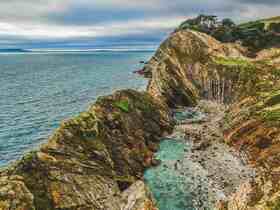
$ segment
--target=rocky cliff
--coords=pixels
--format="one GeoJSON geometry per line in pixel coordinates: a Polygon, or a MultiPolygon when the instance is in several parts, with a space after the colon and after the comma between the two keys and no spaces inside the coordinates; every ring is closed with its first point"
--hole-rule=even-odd
{"type": "Polygon", "coordinates": [[[280,160],[280,131],[279,127],[280,111],[280,95],[279,90],[280,86],[279,49],[268,49],[261,51],[255,59],[243,57],[242,48],[236,44],[223,44],[205,34],[188,30],[184,30],[173,34],[163,43],[144,70],[152,77],[147,91],[172,107],[177,106],[194,106],[199,99],[209,99],[228,105],[226,117],[220,122],[224,130],[224,142],[230,145],[248,160],[249,164],[257,169],[257,175],[248,183],[243,183],[232,197],[226,199],[218,204],[220,209],[236,210],[245,209],[251,210],[260,209],[280,209],[280,176],[279,172],[280,160]]]}
{"type": "Polygon", "coordinates": [[[243,183],[233,194],[224,200],[218,202],[218,208],[231,210],[280,209],[280,155],[280,131],[279,127],[280,115],[280,55],[278,49],[268,49],[261,51],[255,59],[245,57],[243,48],[237,44],[223,44],[208,35],[199,32],[184,30],[172,34],[160,47],[144,69],[145,74],[151,78],[146,94],[130,90],[119,91],[110,96],[102,97],[86,112],[81,113],[78,117],[65,121],[39,150],[28,154],[21,160],[0,172],[0,210],[114,210],[156,210],[152,197],[142,181],[144,169],[158,163],[152,155],[157,151],[160,138],[172,130],[173,122],[169,108],[173,108],[181,106],[195,106],[200,99],[208,99],[228,106],[226,117],[220,121],[224,131],[224,143],[229,145],[248,159],[248,163],[258,171],[257,176],[247,183],[243,183]]]}
{"type": "Polygon", "coordinates": [[[116,210],[120,209],[147,210],[155,209],[151,196],[141,180],[144,169],[154,164],[153,153],[157,150],[159,138],[172,130],[172,122],[168,108],[161,105],[148,94],[129,90],[123,90],[112,95],[100,98],[87,112],[82,113],[77,117],[63,122],[46,144],[41,147],[39,151],[29,153],[21,160],[1,172],[0,185],[0,210],[52,210],[56,209],[73,210],[100,210],[109,209],[116,210]]]}

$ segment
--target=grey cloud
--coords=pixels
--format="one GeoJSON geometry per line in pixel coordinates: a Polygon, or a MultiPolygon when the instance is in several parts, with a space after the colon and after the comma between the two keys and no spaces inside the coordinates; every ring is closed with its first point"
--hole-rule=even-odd
{"type": "Polygon", "coordinates": [[[254,4],[258,4],[268,6],[280,5],[280,1],[278,0],[238,0],[238,2],[246,4],[252,4],[252,7],[254,4]]]}
{"type": "Polygon", "coordinates": [[[4,1],[0,1],[0,21],[5,21],[26,22],[24,21],[32,22],[36,22],[40,21],[45,20],[47,21],[49,13],[54,12],[61,12],[65,9],[66,9],[68,4],[66,0],[58,0],[60,1],[53,0],[29,0],[25,1],[21,0],[6,0],[4,1]]]}
{"type": "Polygon", "coordinates": [[[46,42],[50,39],[54,40],[57,39],[61,40],[70,38],[77,41],[83,41],[83,37],[94,38],[103,36],[116,37],[119,39],[129,36],[137,38],[142,37],[152,31],[153,35],[158,34],[159,37],[163,37],[171,31],[182,19],[202,13],[218,15],[223,18],[228,17],[240,22],[257,18],[279,15],[280,7],[280,0],[141,0],[53,0],[0,0],[0,36],[0,44],[8,40],[8,44],[13,43],[17,44],[17,40],[32,42],[32,40],[46,42]],[[179,20],[169,22],[168,19],[179,20]]]}

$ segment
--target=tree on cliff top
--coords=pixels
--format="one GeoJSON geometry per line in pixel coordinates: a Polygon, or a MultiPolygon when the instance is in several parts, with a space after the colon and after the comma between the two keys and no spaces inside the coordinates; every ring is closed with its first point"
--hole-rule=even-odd
{"type": "Polygon", "coordinates": [[[202,32],[209,33],[215,28],[217,27],[217,16],[209,15],[199,15],[198,17],[191,19],[189,19],[184,22],[179,26],[178,30],[188,29],[197,30],[202,32]]]}
{"type": "Polygon", "coordinates": [[[247,47],[250,51],[254,52],[265,48],[271,46],[280,41],[280,22],[272,22],[270,21],[268,25],[265,20],[249,22],[240,25],[236,25],[233,20],[227,18],[220,21],[218,20],[217,16],[211,15],[199,15],[198,17],[184,21],[176,30],[177,31],[189,29],[194,30],[201,32],[206,33],[211,36],[222,42],[233,42],[240,41],[243,46],[247,47]]]}

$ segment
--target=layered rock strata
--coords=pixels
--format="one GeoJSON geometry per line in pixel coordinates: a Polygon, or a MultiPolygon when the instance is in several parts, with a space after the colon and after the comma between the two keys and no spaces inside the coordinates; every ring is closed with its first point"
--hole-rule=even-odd
{"type": "Polygon", "coordinates": [[[122,210],[126,209],[141,210],[151,210],[155,209],[151,196],[141,181],[145,167],[151,166],[153,161],[153,154],[157,149],[159,138],[164,134],[172,130],[172,120],[167,107],[161,105],[146,93],[141,93],[130,90],[123,90],[109,96],[99,98],[95,104],[86,112],[82,113],[77,117],[63,122],[46,144],[37,151],[29,153],[21,160],[1,172],[0,185],[0,210],[52,210],[56,209],[71,210],[122,210]]]}
{"type": "Polygon", "coordinates": [[[280,160],[280,107],[280,72],[279,63],[280,55],[278,49],[268,49],[260,52],[256,59],[245,58],[239,47],[229,44],[223,44],[204,34],[197,32],[186,30],[172,34],[160,47],[145,69],[151,77],[148,90],[153,95],[159,98],[163,104],[167,103],[170,107],[195,105],[199,99],[209,99],[228,106],[225,117],[220,122],[224,131],[224,142],[235,148],[248,163],[258,171],[257,177],[241,185],[238,190],[218,205],[220,209],[238,210],[275,209],[280,209],[280,176],[279,172],[280,160]]]}
{"type": "Polygon", "coordinates": [[[237,210],[254,210],[279,209],[280,203],[280,156],[280,131],[279,127],[280,115],[280,85],[279,54],[277,49],[261,51],[255,60],[243,57],[242,48],[231,44],[223,44],[212,38],[202,33],[186,30],[172,34],[160,47],[144,69],[145,75],[150,77],[147,94],[129,90],[120,91],[110,96],[99,98],[95,104],[86,112],[81,114],[77,117],[63,122],[47,143],[37,151],[29,153],[21,160],[2,170],[0,174],[0,210],[119,210],[123,209],[140,210],[154,210],[155,206],[150,194],[141,180],[145,169],[154,164],[153,154],[158,148],[160,137],[171,131],[173,126],[173,122],[169,108],[174,108],[180,106],[195,106],[200,99],[205,99],[224,104],[228,107],[225,116],[220,123],[224,132],[224,142],[241,154],[250,166],[255,168],[258,173],[253,179],[240,185],[237,190],[216,206],[220,209],[237,210]]]}

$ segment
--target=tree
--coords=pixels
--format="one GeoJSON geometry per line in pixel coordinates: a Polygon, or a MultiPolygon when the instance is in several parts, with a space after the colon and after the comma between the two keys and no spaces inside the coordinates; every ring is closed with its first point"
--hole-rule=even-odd
{"type": "Polygon", "coordinates": [[[280,23],[271,23],[269,26],[268,30],[273,32],[280,33],[280,23]]]}
{"type": "Polygon", "coordinates": [[[237,25],[233,22],[234,21],[229,18],[224,18],[226,19],[223,19],[221,24],[225,27],[227,27],[231,28],[236,26],[237,25]]]}

